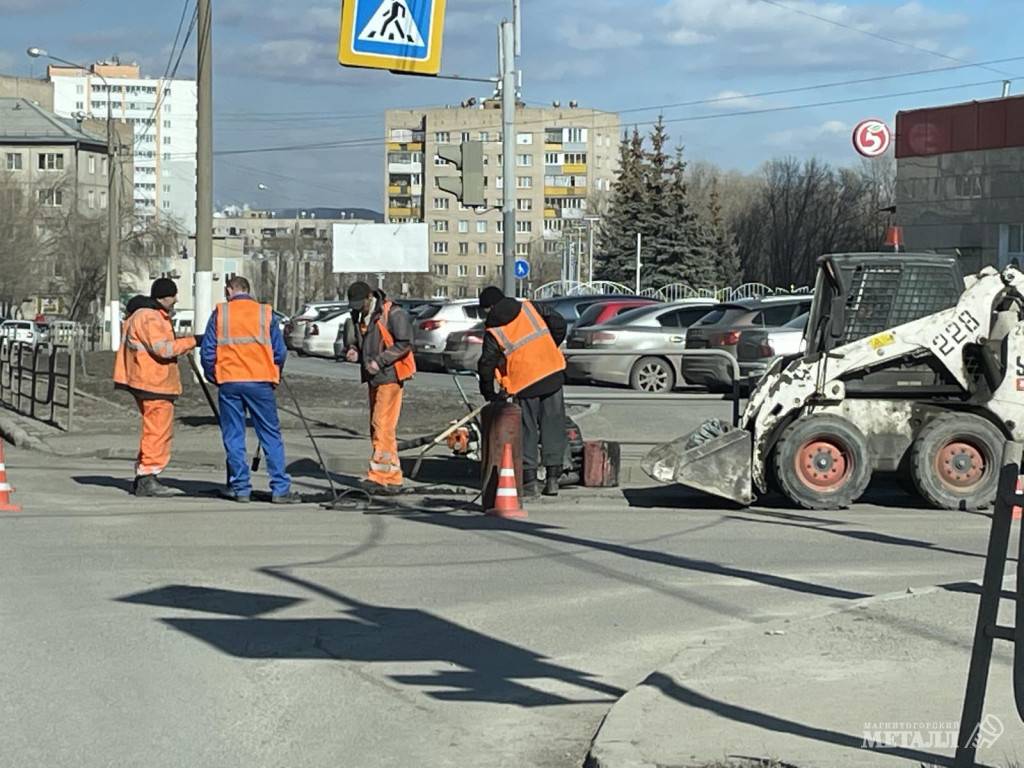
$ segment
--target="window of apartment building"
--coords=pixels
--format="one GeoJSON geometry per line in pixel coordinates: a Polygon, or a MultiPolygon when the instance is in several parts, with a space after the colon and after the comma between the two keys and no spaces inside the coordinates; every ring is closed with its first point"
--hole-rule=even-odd
{"type": "Polygon", "coordinates": [[[64,170],[64,157],[62,153],[41,153],[38,157],[38,166],[39,170],[64,170]]]}
{"type": "Polygon", "coordinates": [[[532,199],[526,198],[518,198],[517,201],[517,210],[522,211],[533,211],[533,203],[532,199]]]}
{"type": "Polygon", "coordinates": [[[496,233],[501,234],[503,233],[503,219],[498,219],[495,223],[495,229],[496,233]]]}
{"type": "Polygon", "coordinates": [[[163,123],[163,127],[167,129],[171,129],[171,121],[169,120],[164,120],[163,123]]]}
{"type": "Polygon", "coordinates": [[[450,132],[435,132],[434,139],[436,143],[450,143],[450,132]]]}
{"type": "Polygon", "coordinates": [[[496,256],[503,257],[503,243],[499,241],[496,245],[495,250],[496,256]]]}
{"type": "Polygon", "coordinates": [[[587,129],[583,128],[567,128],[565,131],[565,139],[567,143],[582,143],[587,141],[587,129]]]}
{"type": "Polygon", "coordinates": [[[164,152],[162,156],[164,161],[170,161],[171,159],[171,153],[167,152],[164,152]]]}
{"type": "Polygon", "coordinates": [[[468,265],[462,264],[457,265],[457,277],[468,277],[468,265]]]}
{"type": "Polygon", "coordinates": [[[575,209],[582,210],[586,208],[586,202],[584,198],[571,197],[567,197],[561,200],[561,209],[575,209]]]}
{"type": "Polygon", "coordinates": [[[459,286],[456,290],[456,294],[458,298],[468,298],[469,292],[467,286],[459,286]]]}
{"type": "Polygon", "coordinates": [[[504,184],[503,181],[503,176],[495,176],[495,185],[496,189],[503,189],[504,184]]]}
{"type": "Polygon", "coordinates": [[[168,103],[164,105],[164,112],[167,113],[171,112],[171,105],[168,103]]]}
{"type": "Polygon", "coordinates": [[[458,253],[461,257],[469,254],[469,242],[459,242],[458,245],[458,253]]]}
{"type": "Polygon", "coordinates": [[[517,154],[517,167],[532,167],[533,163],[532,164],[533,157],[529,154],[517,154]]]}
{"type": "Polygon", "coordinates": [[[447,198],[433,198],[433,208],[436,210],[448,210],[450,207],[450,200],[447,198]]]}
{"type": "Polygon", "coordinates": [[[11,171],[18,171],[23,169],[22,160],[22,154],[10,152],[6,154],[6,170],[11,171]]]}
{"type": "Polygon", "coordinates": [[[562,129],[554,128],[550,128],[545,130],[545,143],[552,144],[561,144],[563,140],[563,134],[562,129]]]}
{"type": "Polygon", "coordinates": [[[481,234],[485,234],[487,231],[487,222],[484,220],[479,220],[475,222],[476,226],[476,233],[481,234]]]}
{"type": "Polygon", "coordinates": [[[560,252],[560,242],[553,240],[545,240],[544,245],[544,251],[546,255],[555,254],[560,252]]]}
{"type": "Polygon", "coordinates": [[[486,265],[480,264],[476,266],[476,277],[480,278],[481,277],[486,277],[487,269],[486,265]]]}
{"type": "Polygon", "coordinates": [[[469,232],[469,222],[466,220],[458,220],[458,232],[463,234],[469,232]]]}
{"type": "Polygon", "coordinates": [[[479,141],[484,142],[490,141],[489,140],[489,133],[485,131],[481,131],[480,133],[479,131],[479,141]]]}
{"type": "Polygon", "coordinates": [[[587,153],[565,153],[565,164],[587,164],[587,153]]]}
{"type": "Polygon", "coordinates": [[[517,233],[528,233],[532,232],[532,221],[527,221],[517,220],[516,223],[516,229],[517,233]]]}
{"type": "Polygon", "coordinates": [[[487,255],[487,243],[483,242],[477,242],[477,255],[487,255]]]}
{"type": "Polygon", "coordinates": [[[434,288],[434,292],[433,297],[439,299],[444,299],[448,298],[448,290],[447,286],[438,286],[434,288]]]}
{"type": "Polygon", "coordinates": [[[95,174],[96,170],[96,159],[95,155],[88,155],[88,174],[95,174]]]}
{"type": "Polygon", "coordinates": [[[468,131],[464,131],[462,132],[461,133],[461,141],[464,142],[468,142],[471,140],[470,137],[470,132],[468,131]]]}
{"type": "Polygon", "coordinates": [[[410,185],[415,186],[420,186],[422,183],[422,175],[419,173],[414,173],[410,175],[410,185]]]}
{"type": "Polygon", "coordinates": [[[95,208],[95,194],[94,190],[88,190],[87,195],[87,202],[88,208],[93,209],[95,208]]]}
{"type": "Polygon", "coordinates": [[[433,244],[433,254],[444,255],[448,254],[448,241],[435,241],[433,244]]]}
{"type": "Polygon", "coordinates": [[[164,193],[170,193],[171,191],[171,185],[167,184],[163,184],[162,187],[164,193]]]}
{"type": "Polygon", "coordinates": [[[108,176],[108,166],[109,158],[104,156],[101,160],[101,176],[108,176]]]}
{"type": "Polygon", "coordinates": [[[517,133],[517,145],[532,145],[533,141],[533,137],[532,133],[517,133]]]}
{"type": "Polygon", "coordinates": [[[75,104],[77,110],[80,110],[84,109],[84,102],[82,101],[76,101],[75,104]]]}
{"type": "Polygon", "coordinates": [[[563,160],[563,155],[560,153],[551,152],[547,152],[545,155],[545,165],[561,165],[563,160]]]}
{"type": "Polygon", "coordinates": [[[105,210],[107,207],[107,193],[105,190],[101,190],[99,194],[99,206],[101,210],[105,210]]]}
{"type": "Polygon", "coordinates": [[[76,93],[79,94],[83,94],[84,92],[84,85],[82,84],[77,84],[76,87],[76,93]]]}
{"type": "Polygon", "coordinates": [[[445,232],[445,233],[449,231],[449,222],[446,220],[438,219],[433,221],[433,230],[436,232],[445,232]]]}
{"type": "Polygon", "coordinates": [[[435,154],[434,159],[434,165],[438,167],[448,165],[448,161],[435,154]]]}
{"type": "Polygon", "coordinates": [[[433,267],[433,271],[435,275],[442,276],[448,276],[448,264],[434,264],[433,267]]]}
{"type": "Polygon", "coordinates": [[[167,136],[163,137],[163,144],[166,145],[170,145],[172,142],[171,137],[167,136]]]}
{"type": "Polygon", "coordinates": [[[61,189],[51,189],[49,190],[38,190],[38,200],[41,205],[45,207],[60,207],[63,203],[63,194],[61,189]]]}
{"type": "Polygon", "coordinates": [[[530,247],[528,243],[516,243],[516,256],[529,256],[529,247],[530,247]]]}
{"type": "Polygon", "coordinates": [[[165,200],[163,201],[162,202],[162,206],[165,210],[170,209],[171,205],[170,201],[165,200]]]}
{"type": "Polygon", "coordinates": [[[532,177],[528,176],[518,176],[516,181],[516,185],[517,189],[528,189],[532,188],[532,177]]]}

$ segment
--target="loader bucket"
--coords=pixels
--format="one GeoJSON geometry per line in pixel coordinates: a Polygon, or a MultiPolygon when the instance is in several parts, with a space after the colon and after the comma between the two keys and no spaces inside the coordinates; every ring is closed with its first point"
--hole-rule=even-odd
{"type": "Polygon", "coordinates": [[[753,503],[751,472],[752,439],[749,432],[715,421],[706,423],[693,433],[655,448],[643,459],[641,466],[650,477],[665,483],[677,483],[745,505],[753,503]]]}

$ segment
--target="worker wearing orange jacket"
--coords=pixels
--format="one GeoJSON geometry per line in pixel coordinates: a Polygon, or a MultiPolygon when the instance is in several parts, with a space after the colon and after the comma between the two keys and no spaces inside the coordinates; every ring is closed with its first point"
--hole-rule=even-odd
{"type": "Polygon", "coordinates": [[[351,323],[346,325],[347,360],[361,363],[362,379],[369,387],[370,429],[373,450],[364,487],[369,493],[394,494],[401,490],[403,479],[397,448],[397,426],[400,415],[404,385],[416,372],[412,349],[413,330],[411,320],[404,310],[391,302],[382,291],[374,291],[364,282],[356,282],[349,287],[347,295],[352,315],[351,323]]]}
{"type": "Polygon", "coordinates": [[[113,376],[115,388],[128,390],[134,397],[142,420],[141,439],[136,463],[132,494],[141,497],[160,497],[173,495],[174,491],[159,482],[158,476],[170,462],[175,400],[182,392],[177,359],[195,348],[196,342],[192,336],[176,340],[169,313],[177,302],[177,287],[171,279],[161,278],[152,283],[150,297],[137,297],[130,302],[131,310],[124,324],[121,345],[116,355],[113,376]]]}

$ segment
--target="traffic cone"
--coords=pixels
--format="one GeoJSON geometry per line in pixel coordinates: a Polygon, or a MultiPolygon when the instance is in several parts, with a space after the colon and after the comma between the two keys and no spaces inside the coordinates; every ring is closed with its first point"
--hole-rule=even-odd
{"type": "Polygon", "coordinates": [[[504,518],[524,518],[528,516],[526,510],[521,507],[519,500],[511,444],[505,442],[504,446],[494,504],[494,508],[487,510],[488,515],[504,518]]]}
{"type": "Polygon", "coordinates": [[[4,442],[0,438],[0,512],[22,512],[21,507],[11,503],[10,496],[14,489],[8,484],[7,479],[4,454],[4,442]]]}
{"type": "MultiPolygon", "coordinates": [[[[1024,492],[1024,476],[1018,476],[1015,489],[1015,498],[1019,500],[1024,492]]],[[[1013,506],[1011,519],[1015,521],[1022,520],[1022,506],[1013,506]]]]}

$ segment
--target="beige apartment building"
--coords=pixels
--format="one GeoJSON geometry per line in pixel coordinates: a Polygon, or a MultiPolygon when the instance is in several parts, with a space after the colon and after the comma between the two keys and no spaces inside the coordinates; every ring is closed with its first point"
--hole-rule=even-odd
{"type": "MultiPolygon", "coordinates": [[[[502,127],[500,101],[488,100],[479,105],[386,111],[385,124],[387,147],[385,162],[385,217],[390,223],[423,221],[428,223],[431,273],[430,292],[436,298],[474,297],[481,287],[502,281],[503,238],[502,223],[502,127]],[[459,170],[437,157],[437,147],[469,141],[484,141],[486,209],[469,209],[436,185],[438,177],[457,175],[459,170]]],[[[575,239],[587,226],[586,218],[609,192],[618,170],[619,119],[616,114],[573,107],[536,108],[520,104],[516,111],[516,189],[516,255],[530,261],[532,287],[558,276],[567,238],[575,239]]]]}

